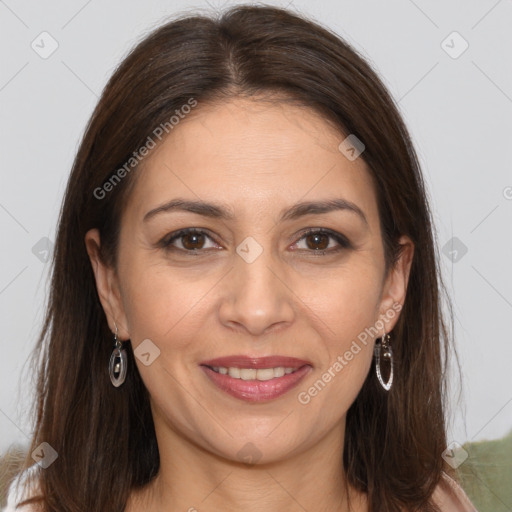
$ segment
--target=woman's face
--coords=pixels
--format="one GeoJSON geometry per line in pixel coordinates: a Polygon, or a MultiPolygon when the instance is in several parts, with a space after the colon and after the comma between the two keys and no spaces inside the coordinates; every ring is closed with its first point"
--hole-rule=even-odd
{"type": "MultiPolygon", "coordinates": [[[[249,456],[262,462],[276,461],[312,446],[334,429],[343,432],[346,412],[355,399],[370,369],[374,338],[392,330],[404,299],[412,254],[411,245],[392,272],[384,276],[384,256],[375,191],[363,158],[351,161],[337,148],[345,138],[314,112],[297,107],[238,99],[216,106],[202,107],[176,125],[163,143],[146,157],[134,188],[122,218],[117,271],[103,266],[97,257],[98,233],[93,229],[86,238],[100,296],[112,330],[116,321],[120,339],[130,339],[137,356],[136,365],[150,394],[157,435],[184,437],[206,451],[235,461],[249,456]],[[265,361],[262,367],[302,367],[296,375],[277,370],[256,373],[231,371],[226,376],[202,365],[208,360],[231,356],[257,358],[277,356],[298,358],[303,362],[265,361]],[[193,212],[165,206],[177,200],[216,205],[193,212]],[[296,208],[297,203],[345,201],[346,208],[296,208]],[[170,239],[180,230],[191,227],[200,232],[170,239]],[[319,234],[304,234],[308,229],[319,230],[319,234]]],[[[225,366],[249,368],[252,363],[231,361],[225,366]]]]}

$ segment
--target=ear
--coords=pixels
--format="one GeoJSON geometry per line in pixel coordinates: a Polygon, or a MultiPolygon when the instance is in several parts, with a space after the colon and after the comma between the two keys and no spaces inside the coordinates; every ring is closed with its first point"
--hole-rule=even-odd
{"type": "Polygon", "coordinates": [[[85,236],[85,244],[94,273],[98,294],[110,328],[114,334],[116,330],[115,325],[118,329],[118,339],[123,340],[129,339],[130,335],[127,326],[128,326],[121,296],[117,274],[114,269],[106,265],[102,260],[100,254],[100,247],[101,241],[98,229],[90,229],[85,236]]]}
{"type": "Polygon", "coordinates": [[[380,311],[379,319],[383,320],[385,324],[386,333],[391,332],[397,322],[406,297],[407,288],[414,252],[414,245],[408,236],[402,236],[398,242],[402,246],[400,255],[394,267],[390,269],[385,279],[381,296],[380,311]],[[389,311],[393,311],[397,314],[390,315],[389,311]]]}

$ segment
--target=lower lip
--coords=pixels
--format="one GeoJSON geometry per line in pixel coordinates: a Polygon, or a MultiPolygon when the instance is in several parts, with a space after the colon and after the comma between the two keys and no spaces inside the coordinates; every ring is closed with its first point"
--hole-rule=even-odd
{"type": "Polygon", "coordinates": [[[233,378],[228,375],[218,373],[206,366],[201,366],[202,369],[213,383],[222,390],[236,398],[251,402],[261,402],[274,399],[283,395],[296,386],[313,368],[309,365],[305,365],[294,372],[265,381],[253,380],[245,380],[233,378]]]}

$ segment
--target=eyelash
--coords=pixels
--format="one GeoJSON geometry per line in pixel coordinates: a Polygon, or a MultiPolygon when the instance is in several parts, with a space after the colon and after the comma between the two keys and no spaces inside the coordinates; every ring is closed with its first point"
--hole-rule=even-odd
{"type": "MultiPolygon", "coordinates": [[[[337,253],[344,249],[347,249],[352,247],[347,238],[337,232],[327,229],[309,229],[302,233],[296,243],[309,236],[315,234],[324,234],[335,240],[340,246],[334,249],[320,250],[306,249],[304,250],[310,252],[316,256],[322,256],[337,253]]],[[[213,238],[205,231],[194,228],[185,228],[169,235],[160,241],[159,246],[168,251],[179,251],[197,256],[199,253],[204,251],[204,249],[196,249],[190,250],[178,248],[171,245],[174,241],[188,234],[205,235],[213,241],[213,238]]]]}

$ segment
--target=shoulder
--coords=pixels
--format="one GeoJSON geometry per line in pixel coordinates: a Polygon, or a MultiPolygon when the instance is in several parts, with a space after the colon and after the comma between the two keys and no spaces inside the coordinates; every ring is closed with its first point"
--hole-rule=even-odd
{"type": "Polygon", "coordinates": [[[37,512],[39,508],[35,505],[26,505],[22,507],[16,508],[19,503],[26,499],[33,496],[39,492],[38,478],[39,472],[38,473],[39,466],[34,464],[17,475],[10,485],[8,490],[6,507],[1,512],[37,512]]]}
{"type": "Polygon", "coordinates": [[[474,505],[473,505],[464,491],[456,481],[443,472],[443,478],[436,488],[432,496],[433,500],[442,512],[478,512],[474,505]]]}

